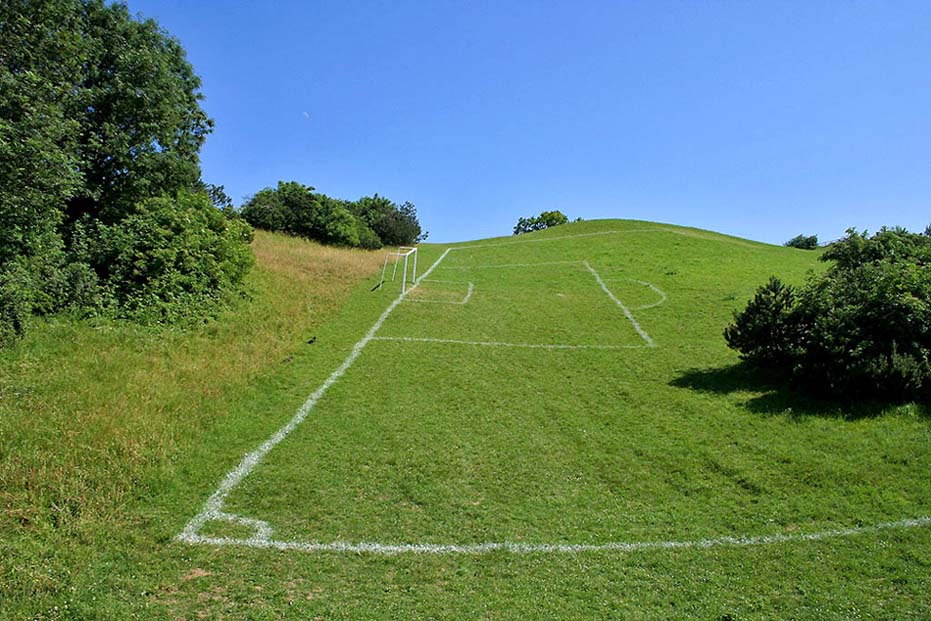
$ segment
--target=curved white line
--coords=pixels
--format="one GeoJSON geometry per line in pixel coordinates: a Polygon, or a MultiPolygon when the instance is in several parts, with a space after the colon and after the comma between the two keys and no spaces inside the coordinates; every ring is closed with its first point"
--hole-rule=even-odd
{"type": "Polygon", "coordinates": [[[665,293],[657,287],[648,282],[634,279],[628,279],[648,287],[658,294],[661,298],[660,300],[654,303],[637,307],[633,310],[643,310],[656,307],[661,305],[668,299],[665,293]]]}
{"type": "Polygon", "coordinates": [[[749,536],[726,536],[693,540],[648,541],[638,542],[611,542],[600,544],[562,544],[505,542],[491,542],[472,544],[387,544],[372,542],[354,542],[336,541],[327,543],[317,542],[281,541],[259,536],[249,539],[197,536],[181,539],[186,542],[224,546],[240,546],[266,549],[293,550],[306,552],[365,553],[380,555],[393,555],[409,553],[422,554],[456,554],[475,555],[496,552],[506,552],[514,554],[557,553],[570,554],[608,552],[632,553],[650,550],[705,549],[716,547],[744,547],[815,541],[875,533],[883,531],[917,528],[931,525],[931,516],[888,522],[867,526],[833,529],[808,533],[749,536]]]}
{"type": "Polygon", "coordinates": [[[615,304],[619,307],[641,337],[650,347],[655,347],[654,341],[643,329],[636,320],[629,309],[610,291],[600,276],[588,262],[584,261],[584,265],[592,275],[602,289],[615,304]]]}

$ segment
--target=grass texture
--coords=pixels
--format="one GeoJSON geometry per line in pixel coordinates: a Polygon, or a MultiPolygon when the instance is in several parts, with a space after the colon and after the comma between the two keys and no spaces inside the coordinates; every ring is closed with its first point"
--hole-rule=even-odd
{"type": "MultiPolygon", "coordinates": [[[[297,427],[227,496],[224,511],[269,524],[276,541],[476,546],[485,543],[593,545],[751,537],[790,537],[931,515],[931,418],[925,407],[811,401],[742,368],[720,335],[732,314],[771,273],[795,284],[820,267],[815,253],[760,244],[697,230],[634,221],[594,221],[523,236],[420,249],[420,272],[454,248],[390,314],[372,341],[297,427]],[[598,277],[639,326],[601,288],[598,277]]],[[[4,618],[332,619],[481,618],[921,619],[931,617],[931,527],[890,529],[842,537],[758,545],[525,553],[498,550],[477,554],[308,552],[180,543],[175,538],[232,468],[282,426],[341,363],[399,293],[399,281],[377,285],[383,254],[334,250],[279,236],[258,235],[252,299],[195,332],[146,331],[125,324],[52,319],[0,359],[0,612],[4,618]]],[[[202,526],[202,535],[245,539],[253,529],[217,519],[202,526]]]]}

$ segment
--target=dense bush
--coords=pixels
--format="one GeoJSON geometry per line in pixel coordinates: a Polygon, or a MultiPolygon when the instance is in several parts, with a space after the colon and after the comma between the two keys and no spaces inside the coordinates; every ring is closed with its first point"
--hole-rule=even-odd
{"type": "Polygon", "coordinates": [[[561,211],[544,211],[538,216],[532,216],[528,218],[520,217],[514,228],[513,234],[517,235],[529,232],[536,231],[568,223],[568,219],[561,211]]]}
{"type": "Polygon", "coordinates": [[[8,264],[3,272],[0,272],[0,347],[8,344],[23,333],[27,319],[31,312],[31,300],[32,294],[29,274],[22,267],[8,264]]]}
{"type": "MultiPolygon", "coordinates": [[[[142,256],[151,249],[124,238],[140,270],[120,269],[122,254],[112,247],[108,250],[117,263],[87,260],[114,242],[106,237],[136,229],[147,216],[164,225],[168,222],[167,210],[177,209],[171,229],[183,238],[205,223],[192,215],[194,198],[183,194],[197,188],[221,203],[227,200],[221,186],[207,186],[201,182],[198,152],[213,124],[200,107],[200,82],[180,45],[153,21],[133,18],[125,5],[97,0],[19,0],[0,3],[0,342],[22,333],[28,313],[48,313],[69,307],[139,314],[141,299],[157,304],[154,314],[163,318],[182,314],[218,297],[218,287],[236,289],[241,278],[233,268],[227,279],[195,286],[189,277],[179,278],[169,263],[142,256]],[[148,201],[161,196],[180,197],[166,200],[157,217],[148,201]],[[126,296],[122,291],[161,290],[158,296],[126,296]],[[166,311],[173,300],[179,308],[166,311]]],[[[231,258],[206,256],[223,245],[205,244],[195,254],[210,270],[211,259],[228,268],[231,258]]],[[[242,235],[233,235],[236,256],[249,251],[242,235]]],[[[209,228],[227,217],[214,208],[209,228]]]]}
{"type": "Polygon", "coordinates": [[[813,276],[798,292],[774,279],[758,290],[756,296],[725,331],[725,340],[746,360],[774,371],[785,373],[801,385],[818,392],[847,397],[862,396],[896,400],[927,399],[931,396],[931,238],[899,229],[883,229],[872,237],[850,229],[844,239],[832,245],[821,258],[833,264],[824,274],[813,276]]]}
{"type": "Polygon", "coordinates": [[[818,248],[818,239],[817,235],[806,236],[801,234],[785,242],[784,246],[810,250],[818,248]]]}
{"type": "Polygon", "coordinates": [[[414,206],[408,202],[399,206],[388,199],[375,195],[352,202],[334,198],[315,192],[314,188],[293,182],[278,182],[277,188],[265,188],[254,195],[241,209],[241,216],[253,226],[266,230],[284,232],[328,244],[376,249],[386,245],[412,245],[426,238],[419,224],[414,206]]]}
{"type": "Polygon", "coordinates": [[[213,303],[231,294],[251,267],[254,260],[248,244],[251,240],[251,227],[237,219],[231,219],[215,208],[205,193],[181,192],[174,198],[160,197],[141,202],[133,214],[111,225],[87,219],[77,224],[75,246],[81,250],[77,259],[91,266],[100,277],[99,294],[86,290],[85,295],[97,297],[105,305],[112,305],[120,315],[151,322],[169,322],[208,314],[213,303]]]}

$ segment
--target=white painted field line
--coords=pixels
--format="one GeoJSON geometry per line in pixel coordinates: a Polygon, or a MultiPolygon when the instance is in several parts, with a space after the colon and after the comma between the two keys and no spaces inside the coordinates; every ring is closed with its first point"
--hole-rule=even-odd
{"type": "MultiPolygon", "coordinates": [[[[263,458],[304,420],[319,400],[326,392],[352,365],[391,313],[402,301],[406,295],[403,291],[386,309],[360,341],[356,343],[346,359],[302,405],[292,419],[255,450],[244,456],[240,464],[226,475],[215,492],[210,496],[199,514],[192,518],[177,537],[181,541],[196,543],[203,539],[198,533],[205,523],[211,520],[226,520],[256,527],[258,536],[267,539],[271,530],[265,522],[232,515],[223,511],[224,502],[233,489],[239,485],[244,478],[250,474],[263,458]]],[[[447,249],[415,283],[408,289],[407,293],[415,289],[419,283],[431,273],[449,253],[451,249],[447,249]]]]}
{"type": "MultiPolygon", "coordinates": [[[[472,282],[468,282],[468,287],[467,292],[463,299],[459,301],[454,301],[436,300],[424,299],[408,298],[407,302],[426,303],[432,303],[454,305],[463,305],[467,304],[473,293],[474,289],[474,285],[472,282]]],[[[453,282],[451,281],[444,281],[432,280],[429,282],[453,282]]]]}
{"type": "Polygon", "coordinates": [[[606,235],[648,232],[660,232],[669,231],[669,229],[654,227],[652,228],[646,228],[622,230],[612,230],[588,233],[538,238],[539,239],[526,239],[504,242],[481,244],[476,244],[461,246],[455,246],[455,250],[494,247],[530,243],[539,243],[569,239],[606,235]]]}
{"type": "Polygon", "coordinates": [[[491,264],[466,266],[445,266],[443,270],[450,270],[454,269],[458,270],[481,269],[512,268],[526,268],[542,266],[562,265],[571,264],[581,264],[582,260],[567,260],[563,261],[556,261],[532,263],[491,264]]]}
{"type": "Polygon", "coordinates": [[[661,305],[668,299],[665,293],[657,287],[650,283],[645,281],[635,280],[631,279],[635,282],[648,287],[660,296],[660,300],[651,304],[636,307],[636,310],[643,310],[653,308],[661,305]]]}
{"type": "Polygon", "coordinates": [[[666,227],[650,227],[622,230],[612,230],[589,233],[548,237],[537,239],[527,239],[494,243],[466,245],[453,247],[454,250],[492,247],[531,243],[538,243],[584,237],[618,234],[643,233],[655,232],[672,234],[706,241],[735,244],[754,250],[759,250],[760,246],[737,239],[732,239],[728,237],[714,237],[712,233],[704,234],[700,231],[677,230],[672,224],[666,227]]]}
{"type": "Polygon", "coordinates": [[[629,309],[610,291],[600,276],[588,262],[584,260],[583,264],[594,277],[602,289],[608,296],[619,307],[641,337],[646,342],[649,347],[655,347],[654,341],[642,328],[636,320],[629,309]]]}
{"type": "Polygon", "coordinates": [[[417,337],[402,337],[376,336],[371,340],[385,341],[448,344],[495,347],[517,348],[567,350],[582,350],[586,349],[603,350],[634,349],[645,349],[653,347],[649,345],[588,345],[554,344],[515,343],[491,341],[478,341],[417,337]]]}
{"type": "Polygon", "coordinates": [[[832,529],[808,533],[784,534],[753,536],[728,536],[691,540],[612,542],[600,544],[569,544],[525,543],[504,541],[472,544],[430,544],[426,543],[390,544],[371,542],[354,542],[337,541],[326,543],[275,540],[258,538],[243,539],[196,536],[196,542],[221,546],[242,546],[256,548],[299,551],[317,553],[329,552],[384,555],[417,554],[449,555],[453,554],[476,555],[497,552],[505,552],[518,555],[544,553],[574,554],[607,552],[632,553],[654,550],[703,549],[718,547],[745,547],[808,542],[878,533],[883,531],[908,529],[931,526],[931,516],[926,516],[857,527],[832,529]]]}

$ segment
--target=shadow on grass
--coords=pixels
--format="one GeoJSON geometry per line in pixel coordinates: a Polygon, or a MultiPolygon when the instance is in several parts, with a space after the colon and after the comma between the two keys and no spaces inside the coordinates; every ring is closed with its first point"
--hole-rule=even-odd
{"type": "Polygon", "coordinates": [[[706,393],[727,394],[738,392],[762,393],[748,399],[744,404],[750,411],[764,415],[789,415],[793,417],[815,416],[841,418],[850,420],[878,416],[911,407],[922,418],[931,420],[931,408],[923,404],[899,404],[875,401],[852,400],[841,397],[834,399],[814,396],[791,385],[787,380],[759,370],[745,363],[740,363],[731,366],[709,369],[691,369],[669,383],[673,386],[706,393]]]}

